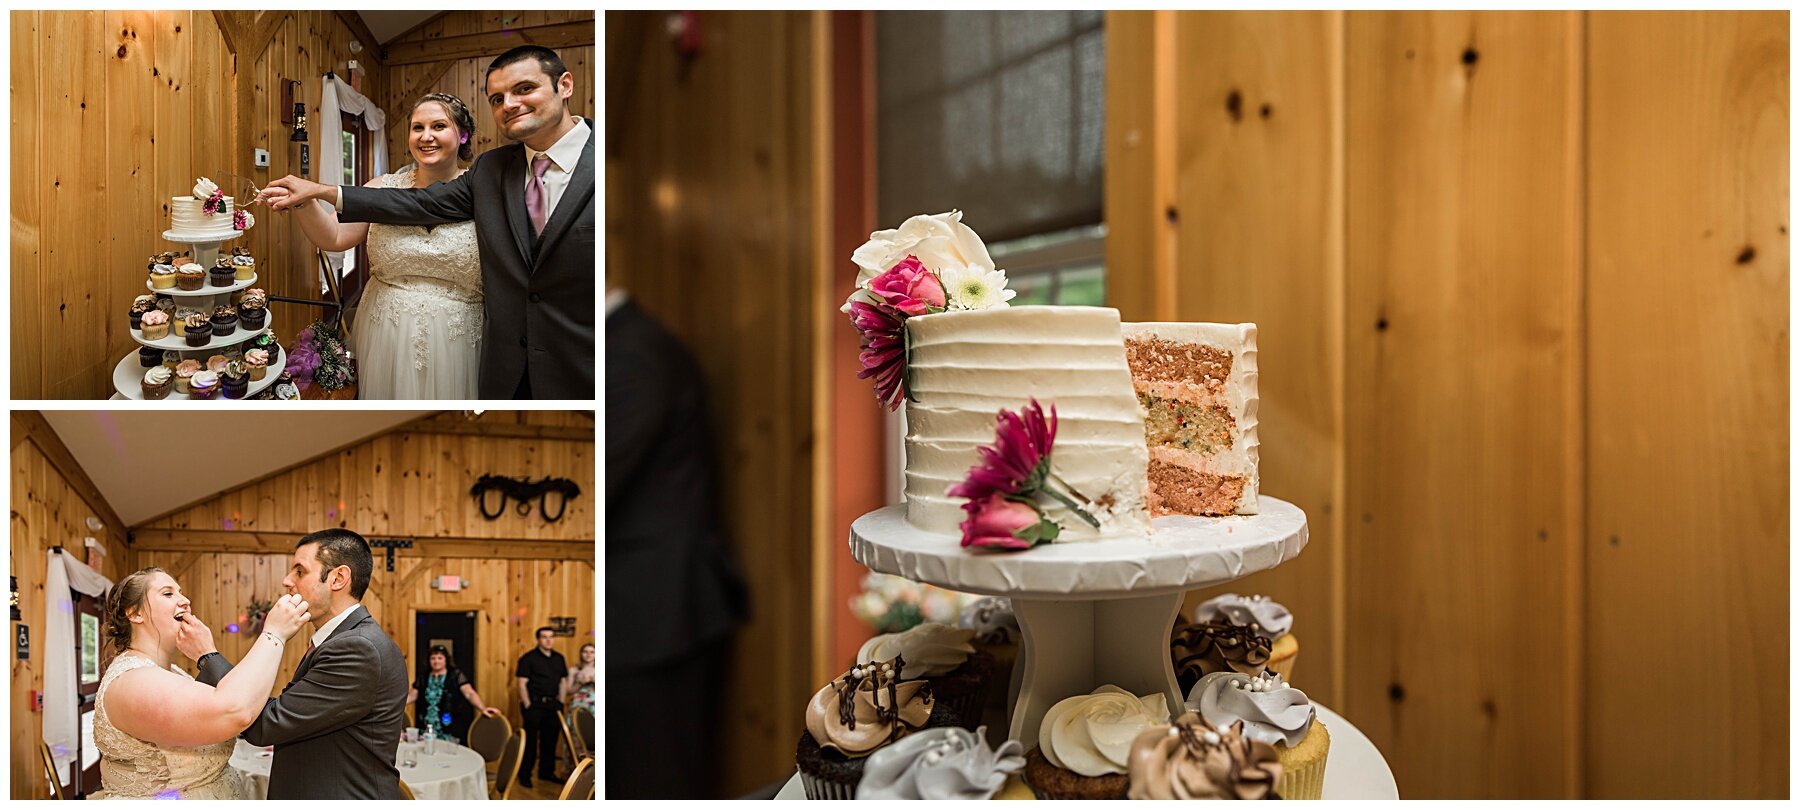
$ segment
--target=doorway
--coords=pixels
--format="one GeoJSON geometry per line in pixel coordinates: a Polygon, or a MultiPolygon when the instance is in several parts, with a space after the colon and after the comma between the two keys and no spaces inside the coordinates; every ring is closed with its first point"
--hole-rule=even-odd
{"type": "Polygon", "coordinates": [[[434,646],[445,646],[450,652],[450,662],[464,674],[478,690],[481,685],[475,682],[476,630],[478,611],[463,611],[417,611],[416,618],[413,658],[417,675],[424,672],[428,665],[427,652],[434,646]]]}

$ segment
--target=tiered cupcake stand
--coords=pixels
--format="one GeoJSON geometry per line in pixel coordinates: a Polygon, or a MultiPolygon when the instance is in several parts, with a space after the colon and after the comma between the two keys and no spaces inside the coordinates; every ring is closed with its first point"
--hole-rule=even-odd
{"type": "MultiPolygon", "coordinates": [[[[1176,715],[1184,701],[1170,657],[1170,634],[1186,591],[1227,583],[1274,567],[1300,554],[1308,539],[1305,513],[1290,503],[1264,495],[1258,497],[1259,515],[1214,518],[1182,516],[1156,518],[1150,536],[1083,543],[1050,543],[1022,553],[972,553],[961,548],[954,538],[922,532],[906,522],[904,505],[890,506],[864,515],[852,524],[850,543],[854,558],[869,569],[958,591],[1010,598],[1023,634],[1022,647],[1010,687],[1010,738],[1033,748],[1044,713],[1059,700],[1111,683],[1141,696],[1161,692],[1176,715]]],[[[1318,712],[1332,734],[1323,798],[1397,799],[1392,773],[1376,748],[1348,721],[1320,705],[1318,712]]],[[[776,798],[804,798],[797,773],[776,798]]]]}
{"type": "MultiPolygon", "coordinates": [[[[173,324],[167,337],[154,340],[145,339],[139,329],[130,330],[131,338],[142,346],[181,352],[183,359],[196,359],[202,362],[226,348],[243,344],[273,329],[274,311],[272,305],[267,311],[263,329],[247,330],[240,324],[233,334],[223,337],[213,336],[205,346],[189,347],[185,338],[174,333],[173,324]]],[[[147,278],[144,284],[151,294],[166,294],[183,304],[210,312],[216,306],[229,303],[232,293],[256,286],[259,277],[253,273],[252,278],[223,287],[206,285],[199,290],[155,289],[147,278]]],[[[165,231],[162,235],[166,241],[192,245],[191,261],[209,269],[215,264],[222,243],[238,238],[243,233],[230,228],[210,233],[194,234],[165,231]]],[[[137,351],[129,353],[115,366],[112,381],[118,394],[127,399],[143,399],[142,380],[147,367],[141,364],[137,351]]],[[[263,379],[251,381],[245,398],[253,397],[276,383],[289,356],[285,349],[268,365],[263,379]]],[[[192,397],[171,388],[166,400],[184,400],[192,397]]],[[[214,395],[214,399],[225,399],[222,391],[214,395]]]]}

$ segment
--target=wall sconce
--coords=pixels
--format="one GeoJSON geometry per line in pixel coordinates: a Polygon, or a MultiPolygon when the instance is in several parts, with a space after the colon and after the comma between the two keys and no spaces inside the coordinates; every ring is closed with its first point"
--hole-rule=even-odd
{"type": "Polygon", "coordinates": [[[293,106],[293,129],[288,141],[300,143],[300,176],[305,177],[310,177],[310,146],[308,142],[307,123],[304,101],[297,98],[301,84],[298,80],[290,80],[288,86],[292,91],[294,97],[293,106]]]}

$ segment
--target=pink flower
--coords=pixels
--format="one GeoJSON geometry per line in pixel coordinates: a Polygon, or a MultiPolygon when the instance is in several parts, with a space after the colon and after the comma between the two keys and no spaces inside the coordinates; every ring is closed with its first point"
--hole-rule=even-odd
{"type": "Polygon", "coordinates": [[[1032,530],[1044,521],[1040,512],[1032,505],[1007,499],[1001,494],[996,492],[989,495],[985,501],[972,501],[964,507],[970,517],[961,524],[963,548],[971,547],[1001,550],[1022,550],[1031,548],[1037,541],[1038,532],[1032,530]],[[1030,540],[1021,538],[1021,533],[1034,539],[1030,540]]]}
{"type": "Polygon", "coordinates": [[[885,272],[870,281],[869,291],[884,302],[907,316],[923,315],[935,309],[942,310],[946,304],[946,293],[939,279],[915,257],[910,255],[885,272]]]}
{"type": "Polygon", "coordinates": [[[971,468],[963,482],[947,489],[947,496],[969,498],[972,502],[985,500],[990,493],[1017,494],[1034,490],[1041,486],[1047,473],[1047,461],[1055,438],[1057,419],[1054,403],[1047,422],[1038,402],[1034,399],[1018,414],[1003,409],[998,413],[997,440],[994,446],[976,448],[983,461],[971,468]]]}
{"type": "Polygon", "coordinates": [[[851,304],[852,325],[860,332],[862,350],[858,357],[864,369],[857,374],[859,379],[874,378],[878,401],[890,410],[897,410],[904,397],[905,343],[903,318],[899,312],[885,304],[872,305],[858,301],[851,304]]]}
{"type": "Polygon", "coordinates": [[[203,212],[208,215],[216,214],[223,210],[223,195],[222,191],[215,188],[213,192],[203,203],[203,212]]]}

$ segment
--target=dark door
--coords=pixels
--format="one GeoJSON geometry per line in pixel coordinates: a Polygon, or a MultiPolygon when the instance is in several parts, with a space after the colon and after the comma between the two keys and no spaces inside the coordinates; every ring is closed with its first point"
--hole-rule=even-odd
{"type": "Polygon", "coordinates": [[[431,647],[441,645],[450,650],[452,664],[465,675],[473,686],[480,688],[475,681],[475,631],[478,615],[477,611],[433,612],[419,611],[417,617],[413,662],[416,675],[424,672],[428,666],[427,654],[431,647]]]}
{"type": "Polygon", "coordinates": [[[81,730],[78,755],[75,767],[80,770],[77,794],[84,796],[97,792],[101,788],[98,750],[94,747],[93,728],[94,711],[100,680],[101,615],[100,604],[95,597],[71,591],[76,607],[76,659],[78,672],[79,726],[81,730]]]}

